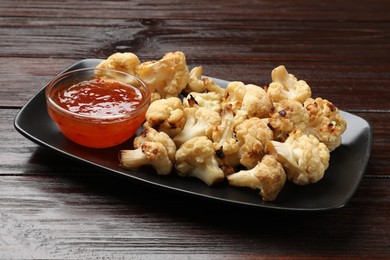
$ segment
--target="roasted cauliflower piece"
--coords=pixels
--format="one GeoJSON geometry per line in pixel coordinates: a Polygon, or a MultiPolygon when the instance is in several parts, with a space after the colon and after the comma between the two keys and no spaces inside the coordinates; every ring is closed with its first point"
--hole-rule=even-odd
{"type": "Polygon", "coordinates": [[[201,93],[206,91],[206,87],[205,83],[202,79],[201,77],[202,77],[203,70],[202,66],[198,66],[200,67],[195,67],[189,71],[189,81],[187,85],[184,89],[185,94],[186,93],[189,93],[194,92],[201,93]]]}
{"type": "Polygon", "coordinates": [[[141,78],[151,91],[151,100],[153,101],[161,98],[178,97],[181,92],[186,86],[189,80],[189,71],[186,62],[185,56],[183,52],[178,51],[176,52],[170,52],[166,54],[159,61],[150,61],[144,62],[137,66],[136,71],[136,75],[141,78]]]}
{"type": "Polygon", "coordinates": [[[172,139],[168,135],[163,132],[158,132],[154,129],[149,127],[150,128],[144,128],[143,133],[134,139],[134,150],[121,150],[119,153],[119,159],[121,167],[128,169],[134,169],[146,165],[151,165],[159,175],[166,175],[171,172],[174,164],[176,151],[176,147],[172,139]]]}
{"type": "Polygon", "coordinates": [[[276,199],[279,193],[283,188],[285,184],[286,180],[286,174],[281,164],[271,155],[265,155],[259,163],[253,168],[249,170],[242,170],[227,176],[227,179],[230,185],[240,187],[247,187],[253,189],[259,189],[261,193],[259,193],[264,201],[272,201],[276,199]]]}
{"type": "Polygon", "coordinates": [[[247,119],[237,126],[235,130],[236,132],[236,137],[238,141],[239,151],[240,163],[248,169],[251,169],[256,166],[266,153],[268,144],[273,138],[273,134],[272,130],[268,127],[266,121],[256,117],[251,118],[247,119]]]}
{"type": "Polygon", "coordinates": [[[192,92],[202,93],[205,92],[212,92],[210,91],[216,92],[222,96],[224,93],[224,89],[217,85],[212,79],[205,77],[202,78],[203,71],[203,67],[201,66],[197,66],[199,67],[194,67],[189,73],[189,81],[187,85],[183,90],[183,94],[188,94],[192,92]]]}
{"type": "Polygon", "coordinates": [[[279,102],[286,99],[293,100],[303,103],[306,99],[311,97],[311,90],[309,86],[306,82],[302,80],[298,80],[293,74],[289,74],[285,67],[286,66],[281,65],[274,69],[271,74],[272,78],[272,83],[270,83],[267,89],[267,92],[270,98],[274,102],[279,102]]]}
{"type": "Polygon", "coordinates": [[[96,68],[103,68],[122,71],[131,74],[135,75],[135,72],[137,67],[140,63],[140,61],[138,57],[134,54],[130,52],[120,53],[119,52],[113,54],[107,58],[108,59],[102,61],[98,64],[96,68]]]}
{"type": "Polygon", "coordinates": [[[212,139],[220,167],[224,171],[225,175],[235,172],[235,167],[239,166],[240,162],[239,153],[239,147],[234,128],[234,115],[231,106],[225,106],[221,113],[221,124],[217,125],[213,127],[211,139],[212,139]]]}
{"type": "Polygon", "coordinates": [[[274,134],[274,140],[283,142],[288,136],[292,132],[296,130],[300,130],[304,131],[309,121],[309,115],[303,105],[297,101],[291,100],[283,100],[277,103],[274,103],[274,107],[270,111],[268,121],[269,126],[273,130],[274,134]]]}
{"type": "Polygon", "coordinates": [[[224,175],[223,170],[219,168],[213,145],[211,140],[204,136],[198,136],[188,140],[177,150],[175,160],[176,158],[175,168],[179,176],[186,177],[193,177],[197,178],[201,180],[209,186],[213,185],[224,180],[224,175]]]}
{"type": "Polygon", "coordinates": [[[165,132],[167,134],[172,138],[182,131],[183,128],[186,121],[184,115],[183,109],[183,105],[181,99],[174,97],[169,97],[171,98],[157,100],[151,103],[146,113],[146,122],[144,123],[144,127],[151,127],[159,131],[165,132]]]}
{"type": "Polygon", "coordinates": [[[216,112],[220,113],[222,109],[222,105],[221,104],[222,100],[222,96],[216,92],[212,91],[214,92],[206,92],[202,93],[194,92],[189,93],[183,100],[183,106],[186,107],[204,107],[210,110],[216,111],[216,112]]]}
{"type": "Polygon", "coordinates": [[[212,131],[213,126],[220,124],[221,119],[220,114],[216,112],[203,107],[190,107],[188,108],[184,108],[184,116],[186,121],[182,131],[173,138],[173,139],[178,148],[186,141],[193,137],[200,136],[210,136],[212,131]]]}
{"type": "Polygon", "coordinates": [[[308,112],[309,118],[308,128],[306,129],[305,133],[314,135],[316,137],[327,146],[330,151],[332,151],[337,148],[341,144],[342,138],[341,136],[344,132],[346,130],[347,124],[344,118],[339,114],[339,110],[336,106],[326,99],[318,98],[314,99],[310,98],[303,103],[305,107],[308,112]]]}
{"type": "Polygon", "coordinates": [[[316,182],[323,178],[325,171],[329,165],[330,154],[329,150],[325,144],[320,142],[315,136],[303,134],[301,130],[291,133],[284,143],[273,141],[269,142],[268,148],[270,153],[282,164],[286,171],[288,179],[299,185],[304,185],[316,182]]]}
{"type": "Polygon", "coordinates": [[[243,83],[238,81],[234,81],[229,83],[226,89],[224,98],[222,102],[222,106],[230,105],[235,115],[235,125],[239,124],[246,119],[252,117],[256,117],[263,118],[268,116],[269,111],[272,107],[272,103],[270,99],[264,89],[258,86],[251,84],[246,85],[243,83]]]}

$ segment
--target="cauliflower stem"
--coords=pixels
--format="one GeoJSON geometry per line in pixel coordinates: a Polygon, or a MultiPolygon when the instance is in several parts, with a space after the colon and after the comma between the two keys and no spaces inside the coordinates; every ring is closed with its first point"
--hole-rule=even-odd
{"type": "Polygon", "coordinates": [[[119,154],[120,166],[126,169],[131,169],[138,168],[145,165],[151,165],[156,170],[159,175],[165,175],[169,174],[172,170],[172,162],[169,160],[166,149],[159,143],[149,144],[151,143],[145,143],[140,147],[133,150],[121,150],[119,154]]]}
{"type": "Polygon", "coordinates": [[[152,128],[148,127],[143,129],[142,133],[133,140],[135,150],[121,150],[119,153],[119,158],[120,164],[123,168],[130,169],[138,168],[143,165],[150,165],[156,170],[159,175],[168,175],[172,170],[175,158],[176,151],[176,147],[172,139],[164,132],[159,132],[152,128]]]}

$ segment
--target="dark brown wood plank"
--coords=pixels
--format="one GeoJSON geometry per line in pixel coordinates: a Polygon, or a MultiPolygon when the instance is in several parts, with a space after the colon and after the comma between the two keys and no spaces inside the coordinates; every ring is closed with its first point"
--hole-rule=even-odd
{"type": "Polygon", "coordinates": [[[390,97],[385,84],[390,80],[388,72],[390,65],[388,56],[382,54],[384,49],[389,47],[389,23],[367,22],[356,27],[353,22],[327,22],[309,21],[305,23],[280,21],[262,21],[254,20],[248,25],[247,21],[226,20],[221,21],[169,20],[127,20],[115,19],[109,20],[91,19],[86,27],[83,19],[67,19],[59,21],[53,18],[44,18],[26,23],[23,18],[3,18],[0,30],[0,74],[4,85],[0,90],[0,105],[17,107],[22,105],[42,86],[60,71],[78,60],[86,58],[105,58],[117,51],[130,51],[135,53],[144,61],[160,58],[165,52],[180,50],[185,51],[189,67],[201,65],[205,66],[205,74],[229,80],[237,80],[260,85],[269,84],[271,70],[281,64],[286,65],[290,72],[307,81],[313,89],[313,95],[326,97],[345,110],[373,110],[390,111],[387,101],[390,97]],[[14,80],[16,76],[18,79],[17,86],[14,80]]]}
{"type": "MultiPolygon", "coordinates": [[[[266,62],[259,61],[255,64],[209,64],[203,63],[203,58],[199,60],[191,58],[191,54],[187,54],[190,67],[202,65],[206,75],[229,80],[237,80],[262,86],[270,83],[272,69],[281,64],[286,65],[287,69],[301,79],[306,80],[312,89],[314,97],[320,96],[328,99],[341,109],[349,111],[390,111],[390,93],[387,89],[386,82],[390,81],[387,64],[381,67],[366,65],[346,65],[337,63],[330,66],[326,63],[315,62],[311,63],[290,61],[284,62],[266,62]]],[[[0,106],[13,107],[21,107],[39,90],[61,71],[79,60],[73,59],[48,59],[0,58],[0,75],[3,84],[0,90],[0,106]]]]}
{"type": "MultiPolygon", "coordinates": [[[[389,23],[368,21],[360,24],[357,29],[355,22],[341,21],[313,21],[306,19],[305,22],[278,20],[264,20],[255,19],[247,21],[230,19],[226,20],[204,20],[188,19],[184,20],[176,19],[165,20],[144,18],[145,19],[89,19],[87,25],[85,19],[79,18],[32,18],[28,20],[24,18],[2,17],[0,21],[1,26],[2,53],[18,56],[55,57],[65,53],[73,57],[80,54],[84,49],[84,55],[93,54],[104,52],[104,56],[112,52],[125,49],[141,52],[146,58],[153,50],[156,57],[166,50],[165,45],[170,44],[174,46],[174,40],[182,40],[180,46],[187,52],[187,48],[192,47],[192,51],[205,59],[210,60],[205,54],[210,53],[214,55],[230,53],[234,55],[231,50],[242,51],[241,55],[255,57],[260,60],[270,60],[277,59],[277,54],[289,53],[284,60],[290,60],[299,56],[306,61],[321,60],[327,61],[333,60],[346,62],[350,59],[357,61],[375,55],[378,61],[383,61],[387,58],[380,55],[380,47],[388,46],[389,32],[389,23]],[[193,41],[200,43],[195,52],[193,41]],[[363,52],[361,43],[369,53],[363,52]],[[201,49],[204,44],[210,49],[201,49]],[[30,44],[26,49],[26,42],[30,44]],[[226,48],[219,48],[223,44],[226,48]],[[45,49],[41,44],[45,44],[45,49]]],[[[229,55],[224,55],[229,62],[229,55]]]]}
{"type": "Polygon", "coordinates": [[[18,111],[14,109],[0,109],[0,116],[1,120],[0,125],[1,132],[0,137],[0,146],[2,149],[0,153],[0,175],[31,175],[38,174],[45,175],[62,174],[72,172],[97,172],[92,169],[86,167],[81,164],[65,158],[45,148],[39,146],[26,138],[16,131],[13,125],[13,121],[18,111]]]}
{"type": "Polygon", "coordinates": [[[0,105],[2,107],[10,107],[19,108],[23,106],[28,100],[32,98],[34,94],[44,86],[56,75],[69,66],[76,62],[76,60],[62,59],[52,59],[16,58],[0,58],[0,78],[1,76],[0,105]]]}
{"type": "Polygon", "coordinates": [[[301,0],[293,2],[285,1],[279,1],[277,2],[270,0],[265,1],[253,0],[246,1],[244,5],[241,2],[220,0],[212,1],[203,0],[197,1],[180,1],[176,0],[162,1],[149,0],[123,1],[119,0],[113,1],[79,1],[75,0],[67,1],[25,1],[17,2],[10,0],[2,0],[0,7],[0,16],[37,17],[60,17],[109,18],[115,17],[128,19],[132,19],[141,17],[160,18],[170,19],[171,18],[187,18],[193,16],[201,20],[206,19],[253,19],[300,20],[304,19],[315,20],[333,20],[378,21],[389,20],[387,10],[389,10],[389,2],[385,0],[364,1],[364,4],[357,4],[352,0],[340,2],[336,0],[322,2],[306,0],[301,0]]]}
{"type": "Polygon", "coordinates": [[[118,259],[137,258],[180,259],[184,258],[205,259],[313,258],[345,257],[390,258],[390,188],[390,111],[388,86],[390,82],[390,2],[386,0],[340,1],[335,0],[321,1],[300,0],[296,1],[272,0],[225,1],[153,0],[116,1],[2,0],[0,6],[0,259],[118,259]],[[349,111],[369,121],[373,129],[374,137],[371,155],[364,177],[356,193],[346,207],[336,211],[317,214],[272,212],[232,206],[180,195],[147,187],[115,175],[110,175],[61,156],[28,140],[15,131],[12,124],[18,109],[55,75],[73,63],[86,58],[104,58],[115,52],[131,51],[137,54],[143,61],[160,58],[165,52],[184,50],[189,67],[202,65],[206,75],[228,80],[235,80],[262,85],[269,84],[271,69],[283,63],[289,71],[310,84],[314,96],[326,97],[343,110],[349,111]]]}
{"type": "Polygon", "coordinates": [[[2,177],[2,188],[0,192],[0,206],[2,210],[0,226],[2,238],[0,245],[3,256],[15,256],[15,250],[20,250],[20,255],[29,254],[28,257],[43,258],[88,258],[105,257],[110,258],[160,256],[164,257],[172,256],[195,255],[207,258],[217,258],[225,256],[233,258],[246,255],[333,256],[341,255],[375,257],[389,255],[389,232],[390,192],[384,180],[366,179],[347,207],[337,211],[324,214],[286,214],[282,212],[273,213],[230,207],[201,200],[197,200],[143,188],[119,179],[89,174],[51,177],[16,176],[2,177]]]}

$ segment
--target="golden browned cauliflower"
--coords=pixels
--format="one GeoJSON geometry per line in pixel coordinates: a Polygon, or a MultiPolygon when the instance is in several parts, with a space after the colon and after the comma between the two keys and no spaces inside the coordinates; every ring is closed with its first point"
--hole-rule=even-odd
{"type": "Polygon", "coordinates": [[[225,175],[235,172],[235,167],[240,165],[239,148],[238,141],[237,141],[234,128],[234,115],[231,106],[225,106],[221,113],[221,124],[213,126],[213,129],[211,138],[214,142],[214,146],[220,167],[224,171],[225,175]]]}
{"type": "Polygon", "coordinates": [[[201,93],[206,91],[206,88],[205,83],[201,78],[203,71],[202,65],[198,67],[194,67],[189,73],[189,81],[187,85],[184,89],[185,94],[186,93],[195,92],[201,93]]]}
{"type": "Polygon", "coordinates": [[[183,100],[183,106],[186,107],[196,107],[194,106],[203,107],[220,113],[222,109],[221,101],[222,103],[222,96],[216,92],[212,91],[214,92],[206,92],[202,93],[192,92],[186,96],[183,100]]]}
{"type": "Polygon", "coordinates": [[[289,135],[289,136],[284,143],[273,141],[269,142],[269,147],[268,147],[270,154],[274,155],[279,162],[283,165],[286,171],[288,179],[299,185],[304,185],[316,182],[323,178],[325,171],[329,166],[330,152],[326,145],[320,142],[317,138],[312,135],[307,136],[298,130],[289,135]]]}
{"type": "Polygon", "coordinates": [[[186,122],[181,132],[174,137],[173,139],[178,148],[186,141],[196,136],[210,136],[214,125],[220,124],[221,116],[216,112],[203,107],[190,107],[188,108],[184,108],[184,115],[186,122]]]}
{"type": "Polygon", "coordinates": [[[274,69],[271,74],[272,78],[272,83],[270,83],[267,89],[267,93],[273,102],[279,102],[286,99],[293,100],[303,103],[307,98],[311,97],[311,90],[309,86],[306,82],[302,80],[298,80],[293,74],[289,74],[285,67],[286,66],[281,65],[274,69]]]}
{"type": "Polygon", "coordinates": [[[236,137],[238,141],[240,159],[240,163],[248,169],[254,168],[267,152],[267,146],[269,142],[273,139],[273,133],[267,125],[266,121],[256,117],[252,117],[243,121],[243,122],[236,127],[236,137]]]}
{"type": "Polygon", "coordinates": [[[178,51],[176,52],[170,52],[166,54],[159,61],[150,61],[144,62],[137,66],[136,71],[136,75],[142,79],[149,88],[152,94],[150,99],[153,101],[161,98],[178,97],[181,92],[187,85],[189,78],[189,71],[186,62],[185,56],[183,52],[178,51]]]}
{"type": "Polygon", "coordinates": [[[274,140],[283,142],[288,136],[292,132],[298,129],[304,131],[307,125],[309,120],[309,116],[306,110],[301,103],[293,100],[283,100],[277,103],[274,103],[274,107],[270,111],[268,122],[269,127],[273,130],[274,136],[274,140]]]}
{"type": "Polygon", "coordinates": [[[344,132],[346,130],[347,124],[344,118],[339,114],[339,110],[336,106],[326,99],[318,98],[314,99],[310,98],[303,103],[309,115],[309,120],[308,127],[305,132],[308,134],[311,134],[315,136],[328,147],[331,152],[341,144],[342,138],[341,136],[344,132]]]}
{"type": "Polygon", "coordinates": [[[221,95],[222,96],[224,95],[225,89],[224,89],[219,86],[211,79],[206,77],[202,78],[203,68],[202,66],[197,66],[199,67],[194,67],[189,73],[189,80],[187,86],[183,89],[183,93],[188,95],[189,93],[194,92],[200,93],[207,92],[215,92],[221,95]]]}
{"type": "Polygon", "coordinates": [[[203,78],[203,80],[205,83],[206,87],[206,91],[209,92],[215,92],[222,96],[222,98],[225,94],[226,89],[221,87],[217,84],[211,79],[209,78],[203,78]]]}
{"type": "Polygon", "coordinates": [[[235,125],[239,124],[246,119],[252,117],[257,117],[262,118],[267,117],[269,112],[272,107],[272,103],[270,99],[264,89],[258,86],[251,84],[246,85],[241,82],[235,81],[229,83],[226,89],[224,98],[222,102],[222,106],[231,105],[233,111],[235,115],[235,125]]]}
{"type": "Polygon", "coordinates": [[[143,128],[143,133],[134,139],[134,150],[121,150],[119,153],[119,159],[121,167],[128,169],[134,169],[146,165],[151,165],[159,175],[168,175],[172,170],[175,159],[176,147],[172,139],[168,135],[163,132],[157,132],[154,128],[143,128]]]}
{"type": "Polygon", "coordinates": [[[179,176],[186,177],[193,177],[197,178],[201,180],[209,186],[211,186],[223,180],[225,176],[222,170],[219,168],[212,142],[211,140],[204,136],[198,136],[188,140],[177,150],[175,160],[176,158],[175,168],[179,176]]]}
{"type": "Polygon", "coordinates": [[[144,127],[151,127],[159,131],[162,131],[169,135],[171,138],[175,136],[182,131],[183,128],[186,121],[184,115],[183,109],[183,105],[181,99],[174,97],[169,97],[171,98],[157,100],[151,103],[146,113],[146,122],[144,123],[144,127]]]}
{"type": "Polygon", "coordinates": [[[265,155],[259,163],[253,168],[249,170],[242,170],[236,173],[227,176],[227,179],[230,185],[240,187],[247,187],[253,189],[259,189],[261,193],[259,193],[264,201],[272,201],[276,199],[279,193],[285,185],[286,178],[286,174],[281,164],[276,160],[274,156],[270,155],[265,155]]]}
{"type": "Polygon", "coordinates": [[[117,52],[119,53],[115,53],[110,56],[105,60],[101,61],[96,68],[103,68],[122,71],[128,73],[135,75],[135,72],[137,67],[140,63],[140,61],[138,57],[134,54],[129,52],[121,53],[117,52]]]}

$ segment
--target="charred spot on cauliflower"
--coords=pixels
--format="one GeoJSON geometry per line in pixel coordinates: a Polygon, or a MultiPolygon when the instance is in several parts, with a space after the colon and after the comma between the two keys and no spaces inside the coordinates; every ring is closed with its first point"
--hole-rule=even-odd
{"type": "Polygon", "coordinates": [[[309,116],[306,110],[301,103],[293,100],[282,100],[281,102],[275,103],[269,114],[268,123],[274,134],[274,140],[283,142],[288,136],[292,132],[296,130],[300,130],[304,131],[309,121],[309,116]]]}
{"type": "Polygon", "coordinates": [[[186,107],[204,107],[210,110],[216,111],[216,112],[220,113],[222,109],[222,105],[221,104],[222,100],[222,96],[218,93],[213,91],[214,92],[206,92],[202,93],[194,92],[189,93],[183,100],[183,106],[186,107]]]}

